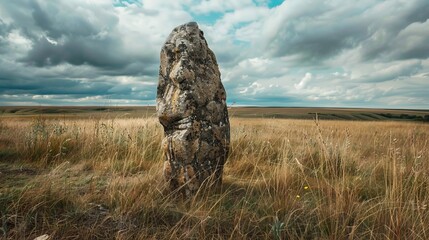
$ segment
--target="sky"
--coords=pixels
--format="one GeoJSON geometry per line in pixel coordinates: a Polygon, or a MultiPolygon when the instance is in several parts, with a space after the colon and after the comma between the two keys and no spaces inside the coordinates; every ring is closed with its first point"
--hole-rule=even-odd
{"type": "Polygon", "coordinates": [[[135,105],[142,106],[155,105],[160,49],[173,28],[188,21],[196,21],[204,32],[207,42],[216,55],[227,94],[227,103],[232,106],[338,107],[399,108],[429,109],[429,0],[368,0],[354,1],[332,0],[184,0],[167,1],[155,0],[20,0],[16,1],[0,1],[0,105],[93,105],[112,106],[135,105]]]}

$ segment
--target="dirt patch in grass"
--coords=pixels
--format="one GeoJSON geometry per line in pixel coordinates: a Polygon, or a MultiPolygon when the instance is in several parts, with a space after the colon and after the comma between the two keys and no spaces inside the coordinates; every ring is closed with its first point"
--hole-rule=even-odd
{"type": "Polygon", "coordinates": [[[40,173],[40,170],[21,165],[9,164],[2,162],[0,162],[0,188],[6,189],[7,188],[14,188],[21,187],[28,183],[29,180],[40,173]]]}

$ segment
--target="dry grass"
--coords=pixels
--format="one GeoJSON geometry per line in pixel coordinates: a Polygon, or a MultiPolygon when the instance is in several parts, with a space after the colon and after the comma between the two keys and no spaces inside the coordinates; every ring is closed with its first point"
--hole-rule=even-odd
{"type": "Polygon", "coordinates": [[[191,199],[184,201],[167,192],[162,177],[163,155],[159,148],[163,130],[154,118],[58,120],[40,118],[0,118],[0,236],[7,239],[30,239],[46,233],[54,239],[350,239],[429,239],[429,217],[427,206],[429,202],[429,150],[428,146],[429,124],[398,122],[315,121],[308,120],[232,119],[232,138],[230,155],[225,168],[224,182],[221,189],[200,192],[191,199]]]}

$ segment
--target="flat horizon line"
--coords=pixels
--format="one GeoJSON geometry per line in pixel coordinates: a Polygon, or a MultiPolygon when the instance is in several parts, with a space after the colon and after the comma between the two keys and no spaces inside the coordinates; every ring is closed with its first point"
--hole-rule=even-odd
{"type": "MultiPolygon", "coordinates": [[[[275,106],[241,105],[226,105],[230,108],[288,108],[295,109],[299,108],[316,109],[367,109],[378,110],[376,109],[385,110],[403,110],[424,111],[429,111],[429,108],[426,109],[422,108],[398,108],[376,107],[340,107],[318,106],[275,106]]],[[[36,105],[0,105],[0,108],[11,108],[15,107],[20,108],[39,108],[43,107],[54,108],[73,108],[71,107],[80,108],[88,108],[97,107],[102,108],[100,107],[109,108],[124,108],[129,107],[131,108],[156,107],[156,105],[108,105],[110,106],[102,105],[36,105]]]]}

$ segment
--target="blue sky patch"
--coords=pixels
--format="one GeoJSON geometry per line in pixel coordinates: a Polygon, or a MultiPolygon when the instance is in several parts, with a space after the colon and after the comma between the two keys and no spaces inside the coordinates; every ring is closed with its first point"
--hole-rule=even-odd
{"type": "Polygon", "coordinates": [[[285,0],[269,0],[268,5],[269,8],[273,8],[278,6],[282,4],[284,1],[285,0]]]}
{"type": "Polygon", "coordinates": [[[126,7],[126,6],[131,4],[135,4],[139,6],[142,6],[142,2],[139,0],[113,0],[113,5],[116,7],[126,7]]]}
{"type": "Polygon", "coordinates": [[[220,12],[211,12],[209,13],[203,14],[199,14],[191,13],[191,15],[196,22],[203,24],[209,25],[213,25],[215,22],[223,17],[224,13],[220,12]]]}

